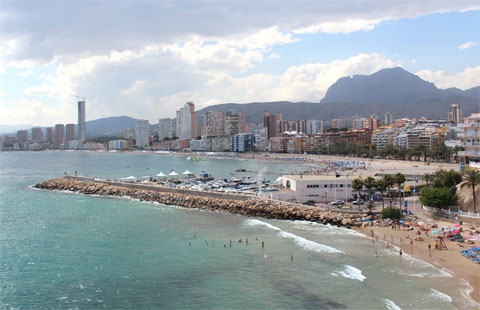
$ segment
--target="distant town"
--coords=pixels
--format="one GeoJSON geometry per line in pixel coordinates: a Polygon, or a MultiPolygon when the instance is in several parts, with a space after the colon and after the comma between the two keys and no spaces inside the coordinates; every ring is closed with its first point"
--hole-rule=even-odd
{"type": "Polygon", "coordinates": [[[480,168],[480,113],[475,113],[462,119],[460,104],[452,104],[445,113],[447,119],[431,119],[426,117],[393,119],[392,114],[387,112],[382,119],[373,113],[369,118],[353,117],[349,119],[333,119],[325,125],[323,120],[285,120],[281,112],[273,113],[264,110],[261,124],[247,123],[244,111],[209,111],[197,119],[194,103],[188,102],[176,112],[176,117],[159,119],[156,130],[152,131],[148,120],[136,120],[136,127],[124,130],[123,139],[116,137],[104,137],[102,142],[87,140],[85,112],[86,99],[78,100],[78,124],[57,124],[53,127],[41,128],[36,126],[30,130],[18,130],[15,136],[3,135],[0,139],[0,151],[80,150],[152,150],[186,152],[262,152],[304,154],[330,154],[352,156],[415,160],[431,160],[449,162],[459,162],[462,169],[468,166],[480,168]]]}

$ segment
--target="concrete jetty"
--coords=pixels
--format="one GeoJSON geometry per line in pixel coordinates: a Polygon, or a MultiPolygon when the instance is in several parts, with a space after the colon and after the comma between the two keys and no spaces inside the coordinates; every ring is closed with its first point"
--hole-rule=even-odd
{"type": "Polygon", "coordinates": [[[47,190],[65,190],[84,194],[117,197],[126,197],[163,204],[203,210],[218,211],[272,219],[297,220],[303,220],[327,224],[327,223],[349,227],[354,226],[362,226],[364,219],[372,219],[372,215],[368,215],[364,213],[343,213],[326,210],[316,207],[312,207],[275,200],[265,199],[253,196],[186,190],[178,190],[171,188],[139,184],[126,184],[118,182],[88,178],[65,176],[65,177],[48,180],[35,185],[35,188],[47,190]]]}

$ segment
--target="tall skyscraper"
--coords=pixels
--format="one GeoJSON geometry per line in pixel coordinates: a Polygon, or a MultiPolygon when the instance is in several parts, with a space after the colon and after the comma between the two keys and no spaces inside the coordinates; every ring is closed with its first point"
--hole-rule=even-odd
{"type": "Polygon", "coordinates": [[[36,128],[32,128],[32,140],[38,143],[42,142],[44,141],[44,137],[42,129],[39,127],[34,127],[36,128]]]}
{"type": "Polygon", "coordinates": [[[453,104],[449,107],[448,112],[448,122],[450,122],[456,124],[461,123],[461,109],[460,105],[456,104],[453,104]]]}
{"type": "Polygon", "coordinates": [[[162,119],[159,119],[158,132],[159,141],[161,141],[165,139],[166,138],[172,138],[172,119],[170,118],[166,118],[162,119]]]}
{"type": "Polygon", "coordinates": [[[136,120],[136,144],[134,144],[138,147],[145,147],[149,145],[149,124],[148,120],[136,120]]]}
{"type": "Polygon", "coordinates": [[[225,134],[229,136],[233,136],[235,135],[243,132],[245,128],[245,112],[240,111],[238,112],[227,112],[225,115],[225,134]]]}
{"type": "Polygon", "coordinates": [[[225,134],[225,112],[219,111],[210,111],[205,114],[205,117],[204,122],[205,120],[206,134],[208,136],[221,136],[225,134]]]}
{"type": "Polygon", "coordinates": [[[187,102],[181,109],[176,112],[176,124],[177,128],[176,130],[178,138],[183,139],[197,139],[197,122],[196,118],[195,105],[191,102],[187,102]]]}
{"type": "Polygon", "coordinates": [[[393,124],[393,120],[392,115],[390,112],[386,112],[385,114],[385,118],[384,123],[386,125],[391,125],[393,124]]]}
{"type": "Polygon", "coordinates": [[[75,140],[75,124],[67,124],[66,127],[66,141],[70,141],[75,140]]]}
{"type": "Polygon", "coordinates": [[[86,121],[85,114],[86,116],[85,107],[85,99],[78,101],[78,140],[83,141],[87,140],[86,139],[86,126],[85,119],[86,121]]]}
{"type": "Polygon", "coordinates": [[[54,131],[52,127],[47,127],[46,130],[46,142],[49,143],[54,144],[55,140],[54,142],[54,131]]]}
{"type": "Polygon", "coordinates": [[[323,121],[321,120],[307,120],[306,123],[306,134],[309,135],[314,135],[318,134],[323,133],[323,121]]]}
{"type": "Polygon", "coordinates": [[[64,137],[64,130],[65,128],[63,124],[56,124],[55,127],[55,141],[54,145],[56,149],[58,149],[62,146],[64,137]]]}
{"type": "Polygon", "coordinates": [[[276,117],[275,115],[271,115],[268,111],[264,111],[262,115],[263,122],[263,126],[266,130],[266,134],[267,140],[277,135],[276,117]]]}
{"type": "Polygon", "coordinates": [[[18,141],[21,142],[27,142],[28,140],[28,131],[26,130],[18,130],[16,136],[18,141]]]}

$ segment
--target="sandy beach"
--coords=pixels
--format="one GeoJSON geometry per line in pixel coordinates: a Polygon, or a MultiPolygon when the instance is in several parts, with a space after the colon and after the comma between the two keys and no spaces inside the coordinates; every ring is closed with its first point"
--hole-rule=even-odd
{"type": "MultiPolygon", "coordinates": [[[[464,244],[454,241],[445,240],[447,249],[438,250],[434,248],[435,242],[431,236],[426,236],[422,235],[423,241],[414,241],[418,237],[417,233],[418,229],[413,230],[406,230],[406,228],[396,229],[389,227],[381,227],[369,226],[367,227],[355,228],[355,230],[368,236],[379,240],[389,244],[394,245],[402,249],[402,251],[414,257],[432,264],[438,267],[447,269],[453,274],[463,279],[467,280],[473,289],[470,293],[470,297],[475,301],[480,303],[480,265],[461,255],[460,251],[466,249],[477,246],[479,244],[470,245],[464,244]],[[413,244],[409,243],[413,238],[413,244]],[[430,243],[431,249],[427,248],[430,243]]],[[[438,220],[433,221],[440,227],[447,226],[453,227],[454,223],[438,220]]],[[[463,223],[463,229],[471,228],[471,223],[463,223]]]]}

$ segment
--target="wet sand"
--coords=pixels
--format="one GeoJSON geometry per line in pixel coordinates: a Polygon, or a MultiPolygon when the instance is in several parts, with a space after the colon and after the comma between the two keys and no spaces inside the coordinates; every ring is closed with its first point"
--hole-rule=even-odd
{"type": "MultiPolygon", "coordinates": [[[[357,231],[364,234],[369,237],[372,237],[372,230],[375,238],[378,236],[378,240],[386,242],[401,248],[406,253],[416,258],[420,259],[438,267],[447,269],[455,275],[469,282],[473,289],[470,295],[473,300],[480,303],[480,265],[461,255],[460,251],[472,247],[478,246],[478,244],[471,245],[461,244],[465,247],[459,247],[460,243],[447,240],[445,242],[447,249],[438,250],[434,248],[435,242],[431,236],[427,237],[422,235],[423,241],[413,241],[413,245],[410,245],[410,240],[407,236],[414,239],[417,238],[416,231],[408,231],[400,229],[393,229],[390,227],[378,227],[368,226],[368,227],[353,228],[357,231]],[[429,251],[428,246],[429,242],[431,245],[431,250],[429,251]]],[[[445,226],[452,226],[452,223],[439,221],[435,221],[440,227],[445,226]]],[[[468,225],[462,225],[465,227],[468,225]]]]}

